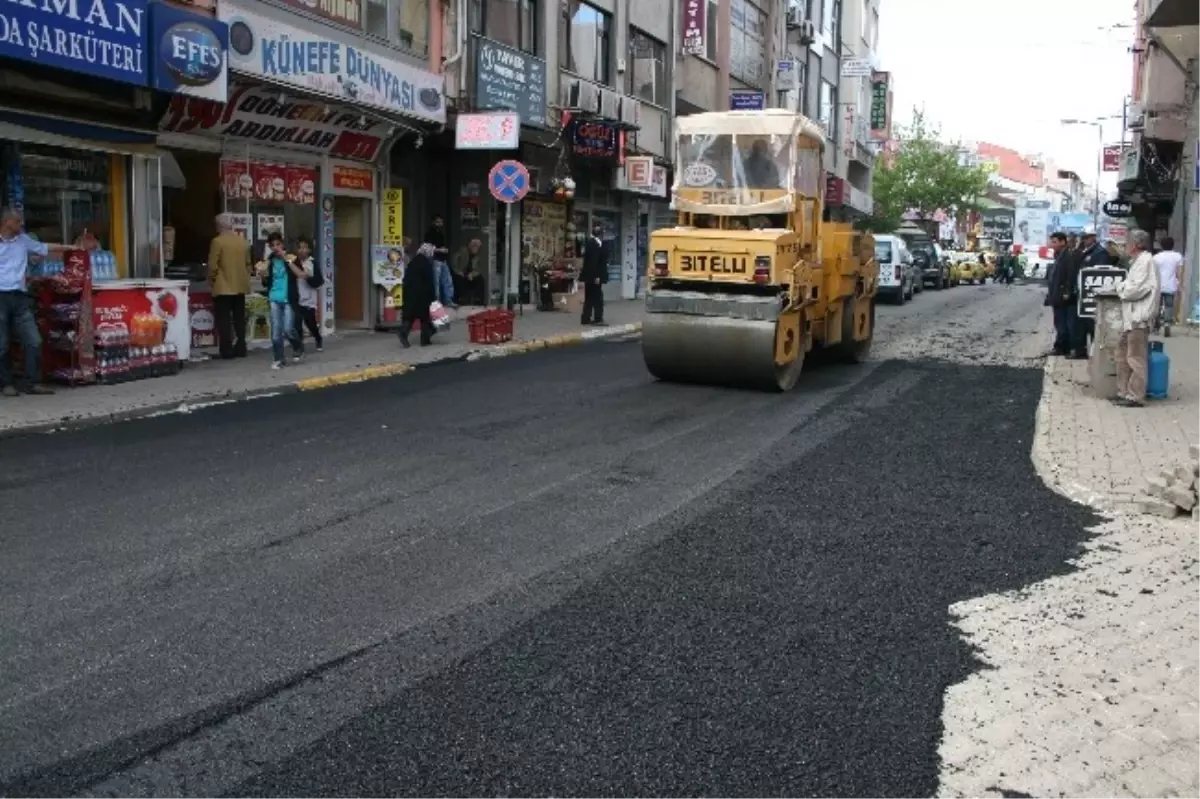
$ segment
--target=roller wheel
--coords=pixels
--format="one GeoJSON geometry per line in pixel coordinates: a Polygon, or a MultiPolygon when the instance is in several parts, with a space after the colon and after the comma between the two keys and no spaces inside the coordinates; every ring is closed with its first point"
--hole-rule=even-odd
{"type": "Polygon", "coordinates": [[[858,341],[854,339],[855,316],[854,311],[856,303],[853,298],[844,299],[842,321],[842,337],[838,347],[838,357],[842,362],[855,364],[865,361],[869,355],[875,330],[875,301],[871,298],[862,298],[858,301],[869,303],[867,316],[870,329],[870,335],[866,340],[858,341]]]}

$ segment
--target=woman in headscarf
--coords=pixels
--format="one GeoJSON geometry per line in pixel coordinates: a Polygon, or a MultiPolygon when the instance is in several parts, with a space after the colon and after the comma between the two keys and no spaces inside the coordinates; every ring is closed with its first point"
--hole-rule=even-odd
{"type": "Polygon", "coordinates": [[[416,254],[405,265],[403,280],[402,321],[398,334],[402,344],[406,348],[410,346],[409,335],[414,321],[420,321],[420,340],[422,346],[430,345],[434,329],[430,314],[430,306],[436,299],[436,279],[433,261],[435,246],[425,242],[417,250],[416,254]]]}

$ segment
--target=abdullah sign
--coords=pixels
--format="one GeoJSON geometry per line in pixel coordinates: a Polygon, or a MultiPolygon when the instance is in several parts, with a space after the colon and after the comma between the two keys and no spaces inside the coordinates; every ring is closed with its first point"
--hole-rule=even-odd
{"type": "Polygon", "coordinates": [[[343,106],[302,100],[280,99],[279,92],[246,85],[236,85],[230,89],[228,102],[224,105],[193,97],[174,96],[160,126],[162,132],[223,136],[252,143],[325,154],[336,157],[361,161],[374,161],[387,135],[388,126],[343,106]]]}

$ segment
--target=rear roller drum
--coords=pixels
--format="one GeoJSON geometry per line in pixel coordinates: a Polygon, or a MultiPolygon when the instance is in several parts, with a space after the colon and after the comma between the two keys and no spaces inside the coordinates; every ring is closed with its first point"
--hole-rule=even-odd
{"type": "Polygon", "coordinates": [[[795,386],[803,367],[804,353],[803,333],[795,336],[791,344],[797,356],[783,365],[776,362],[777,323],[724,317],[690,315],[675,313],[648,313],[643,321],[642,346],[644,361],[651,374],[663,381],[716,385],[774,391],[786,391],[795,386]]]}
{"type": "Polygon", "coordinates": [[[875,303],[873,298],[863,297],[858,299],[850,298],[845,299],[843,304],[841,341],[836,349],[840,361],[854,364],[864,362],[869,356],[875,330],[875,303]],[[855,333],[865,325],[869,331],[868,337],[861,340],[855,340],[855,333]]]}

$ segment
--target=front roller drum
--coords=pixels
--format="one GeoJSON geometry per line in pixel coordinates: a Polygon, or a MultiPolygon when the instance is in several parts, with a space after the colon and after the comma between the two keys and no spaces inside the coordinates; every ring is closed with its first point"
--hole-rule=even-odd
{"type": "Polygon", "coordinates": [[[647,369],[657,378],[664,381],[694,383],[773,391],[788,391],[797,383],[804,361],[803,327],[799,313],[785,315],[774,321],[757,321],[726,317],[691,315],[675,313],[648,313],[644,318],[642,332],[642,349],[647,369]]]}

